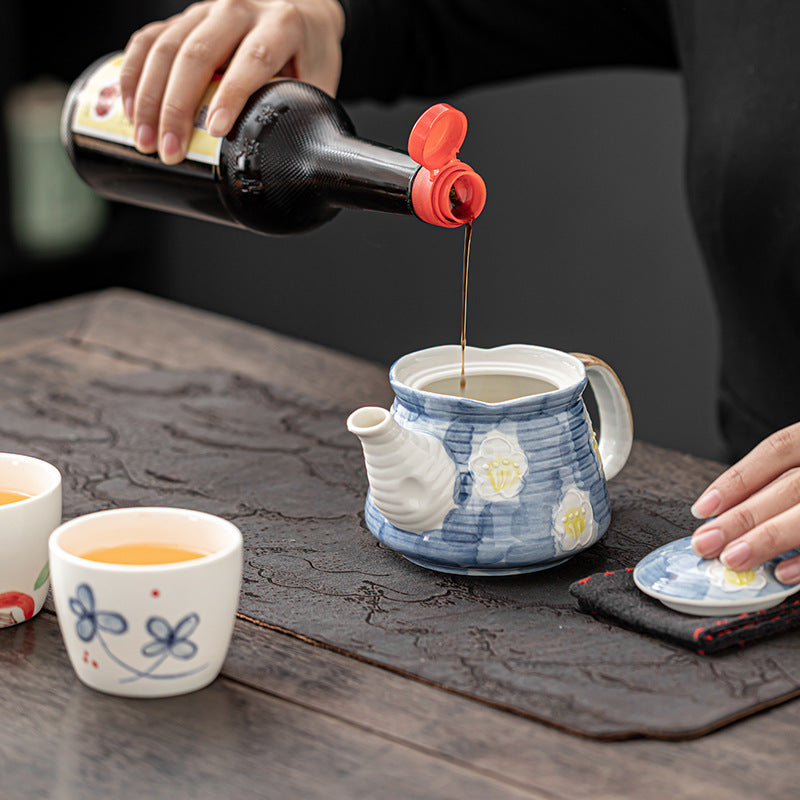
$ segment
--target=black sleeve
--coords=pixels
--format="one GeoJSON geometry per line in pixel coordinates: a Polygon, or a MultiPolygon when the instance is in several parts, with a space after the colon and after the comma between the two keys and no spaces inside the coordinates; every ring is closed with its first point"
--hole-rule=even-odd
{"type": "Polygon", "coordinates": [[[388,102],[403,96],[428,96],[492,82],[536,74],[599,67],[645,66],[659,68],[677,68],[677,62],[667,0],[341,0],[346,16],[346,30],[343,42],[344,65],[338,95],[343,99],[371,98],[388,102]]]}

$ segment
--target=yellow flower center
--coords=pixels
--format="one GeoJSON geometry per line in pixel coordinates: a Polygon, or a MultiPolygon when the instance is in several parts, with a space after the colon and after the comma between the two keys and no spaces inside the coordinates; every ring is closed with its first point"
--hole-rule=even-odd
{"type": "Polygon", "coordinates": [[[723,574],[725,580],[731,584],[737,586],[744,586],[750,584],[755,579],[756,575],[753,569],[737,572],[726,568],[723,574]]]}
{"type": "Polygon", "coordinates": [[[568,508],[562,519],[562,523],[564,527],[565,532],[573,538],[578,539],[584,533],[586,526],[586,513],[585,509],[579,506],[573,506],[568,508]]]}
{"type": "Polygon", "coordinates": [[[494,491],[498,492],[514,486],[520,481],[521,477],[519,465],[508,457],[498,456],[486,465],[487,476],[494,491]]]}

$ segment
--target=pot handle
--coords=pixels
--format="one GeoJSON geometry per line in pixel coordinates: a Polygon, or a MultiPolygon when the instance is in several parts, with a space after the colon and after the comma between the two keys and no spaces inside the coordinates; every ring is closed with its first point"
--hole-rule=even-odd
{"type": "Polygon", "coordinates": [[[598,443],[599,455],[607,481],[619,474],[627,461],[633,443],[633,424],[629,401],[619,378],[607,363],[596,357],[581,353],[571,353],[584,364],[588,379],[596,399],[600,418],[600,439],[598,443]]]}

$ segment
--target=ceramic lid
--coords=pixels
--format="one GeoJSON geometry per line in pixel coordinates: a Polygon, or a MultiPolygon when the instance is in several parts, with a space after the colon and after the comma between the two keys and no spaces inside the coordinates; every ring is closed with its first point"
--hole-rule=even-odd
{"type": "Polygon", "coordinates": [[[719,559],[704,559],[693,552],[690,537],[686,537],[667,544],[650,553],[638,563],[633,572],[634,582],[640,590],[676,611],[699,616],[716,616],[757,611],[776,605],[793,593],[800,591],[800,585],[784,585],[775,578],[774,567],[781,561],[799,551],[792,551],[750,570],[738,573],[726,568],[719,559]]]}

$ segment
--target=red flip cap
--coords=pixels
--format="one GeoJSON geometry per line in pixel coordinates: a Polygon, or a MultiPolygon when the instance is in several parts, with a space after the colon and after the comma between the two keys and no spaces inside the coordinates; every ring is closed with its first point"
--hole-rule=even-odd
{"type": "Polygon", "coordinates": [[[409,155],[421,166],[414,178],[411,193],[412,206],[417,216],[425,222],[444,227],[456,227],[472,221],[479,216],[485,204],[486,196],[486,187],[480,176],[470,167],[456,158],[467,132],[467,118],[462,112],[445,103],[439,103],[428,109],[416,122],[409,136],[408,149],[409,155]]]}

